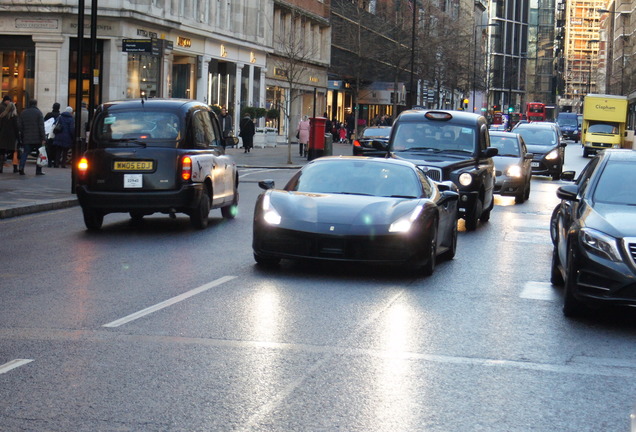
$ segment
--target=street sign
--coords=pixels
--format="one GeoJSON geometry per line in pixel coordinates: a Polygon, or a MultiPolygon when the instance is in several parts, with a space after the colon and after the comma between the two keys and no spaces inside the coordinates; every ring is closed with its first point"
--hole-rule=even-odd
{"type": "Polygon", "coordinates": [[[158,40],[154,38],[148,39],[122,39],[122,51],[132,53],[146,53],[154,55],[159,55],[160,52],[158,40]]]}

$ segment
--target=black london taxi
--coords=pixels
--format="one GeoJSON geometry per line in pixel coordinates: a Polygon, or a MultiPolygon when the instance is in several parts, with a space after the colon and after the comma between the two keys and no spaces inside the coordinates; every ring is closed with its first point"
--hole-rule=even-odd
{"type": "Polygon", "coordinates": [[[483,116],[462,111],[414,109],[402,112],[393,124],[389,145],[389,151],[393,157],[410,160],[426,173],[428,177],[436,181],[451,181],[458,187],[460,195],[458,217],[464,218],[467,231],[475,230],[479,221],[484,222],[488,221],[494,204],[495,170],[493,159],[499,151],[490,145],[490,141],[487,121],[483,116]]]}
{"type": "Polygon", "coordinates": [[[230,219],[236,216],[239,196],[237,166],[231,157],[224,154],[223,141],[217,117],[207,105],[193,100],[175,99],[137,99],[105,103],[97,109],[91,126],[87,149],[78,162],[76,190],[87,230],[99,230],[105,214],[117,212],[128,212],[134,221],[140,221],[144,216],[159,212],[172,215],[178,212],[189,215],[192,225],[198,229],[207,228],[210,209],[220,208],[223,217],[230,219]]]}

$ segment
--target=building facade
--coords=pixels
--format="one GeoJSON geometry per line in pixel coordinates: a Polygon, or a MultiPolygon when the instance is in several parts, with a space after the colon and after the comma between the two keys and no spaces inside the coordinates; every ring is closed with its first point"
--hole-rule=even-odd
{"type": "Polygon", "coordinates": [[[141,97],[189,98],[229,108],[237,121],[242,107],[251,106],[263,107],[265,103],[267,54],[272,51],[272,37],[268,30],[274,11],[272,0],[207,1],[149,0],[100,0],[95,27],[91,26],[89,1],[86,5],[83,45],[84,55],[78,56],[78,1],[51,1],[43,0],[36,3],[25,1],[3,2],[0,6],[0,56],[3,72],[2,95],[9,95],[21,110],[29,99],[37,98],[39,107],[46,112],[53,103],[74,106],[77,98],[89,102],[89,92],[93,92],[95,104],[113,100],[141,97]],[[96,35],[94,47],[95,59],[93,66],[89,61],[90,44],[88,39],[92,29],[96,35]],[[82,57],[81,76],[77,76],[78,57],[82,57]]]}

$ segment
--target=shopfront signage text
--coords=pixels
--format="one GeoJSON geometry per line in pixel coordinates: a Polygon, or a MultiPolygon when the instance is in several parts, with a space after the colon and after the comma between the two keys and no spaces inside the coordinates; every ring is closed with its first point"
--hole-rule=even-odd
{"type": "Polygon", "coordinates": [[[177,36],[177,45],[182,47],[189,48],[191,47],[192,43],[191,39],[179,36],[178,38],[177,36]]]}
{"type": "Polygon", "coordinates": [[[57,19],[15,19],[15,28],[41,29],[57,29],[59,24],[57,19]]]}

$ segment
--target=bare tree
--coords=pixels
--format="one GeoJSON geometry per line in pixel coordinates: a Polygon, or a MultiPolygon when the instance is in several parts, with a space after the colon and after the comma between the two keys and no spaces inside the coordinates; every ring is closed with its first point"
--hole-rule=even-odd
{"type": "MultiPolygon", "coordinates": [[[[302,83],[307,81],[313,59],[318,58],[318,49],[309,36],[305,32],[305,28],[308,18],[297,9],[291,7],[281,15],[280,21],[272,24],[273,34],[274,52],[269,59],[274,68],[274,73],[280,81],[284,82],[285,92],[281,92],[282,100],[276,108],[285,116],[286,124],[290,124],[293,113],[294,102],[302,95],[302,83]]],[[[288,128],[286,139],[288,147],[288,164],[292,164],[291,153],[291,139],[290,134],[292,129],[288,128]]]]}

